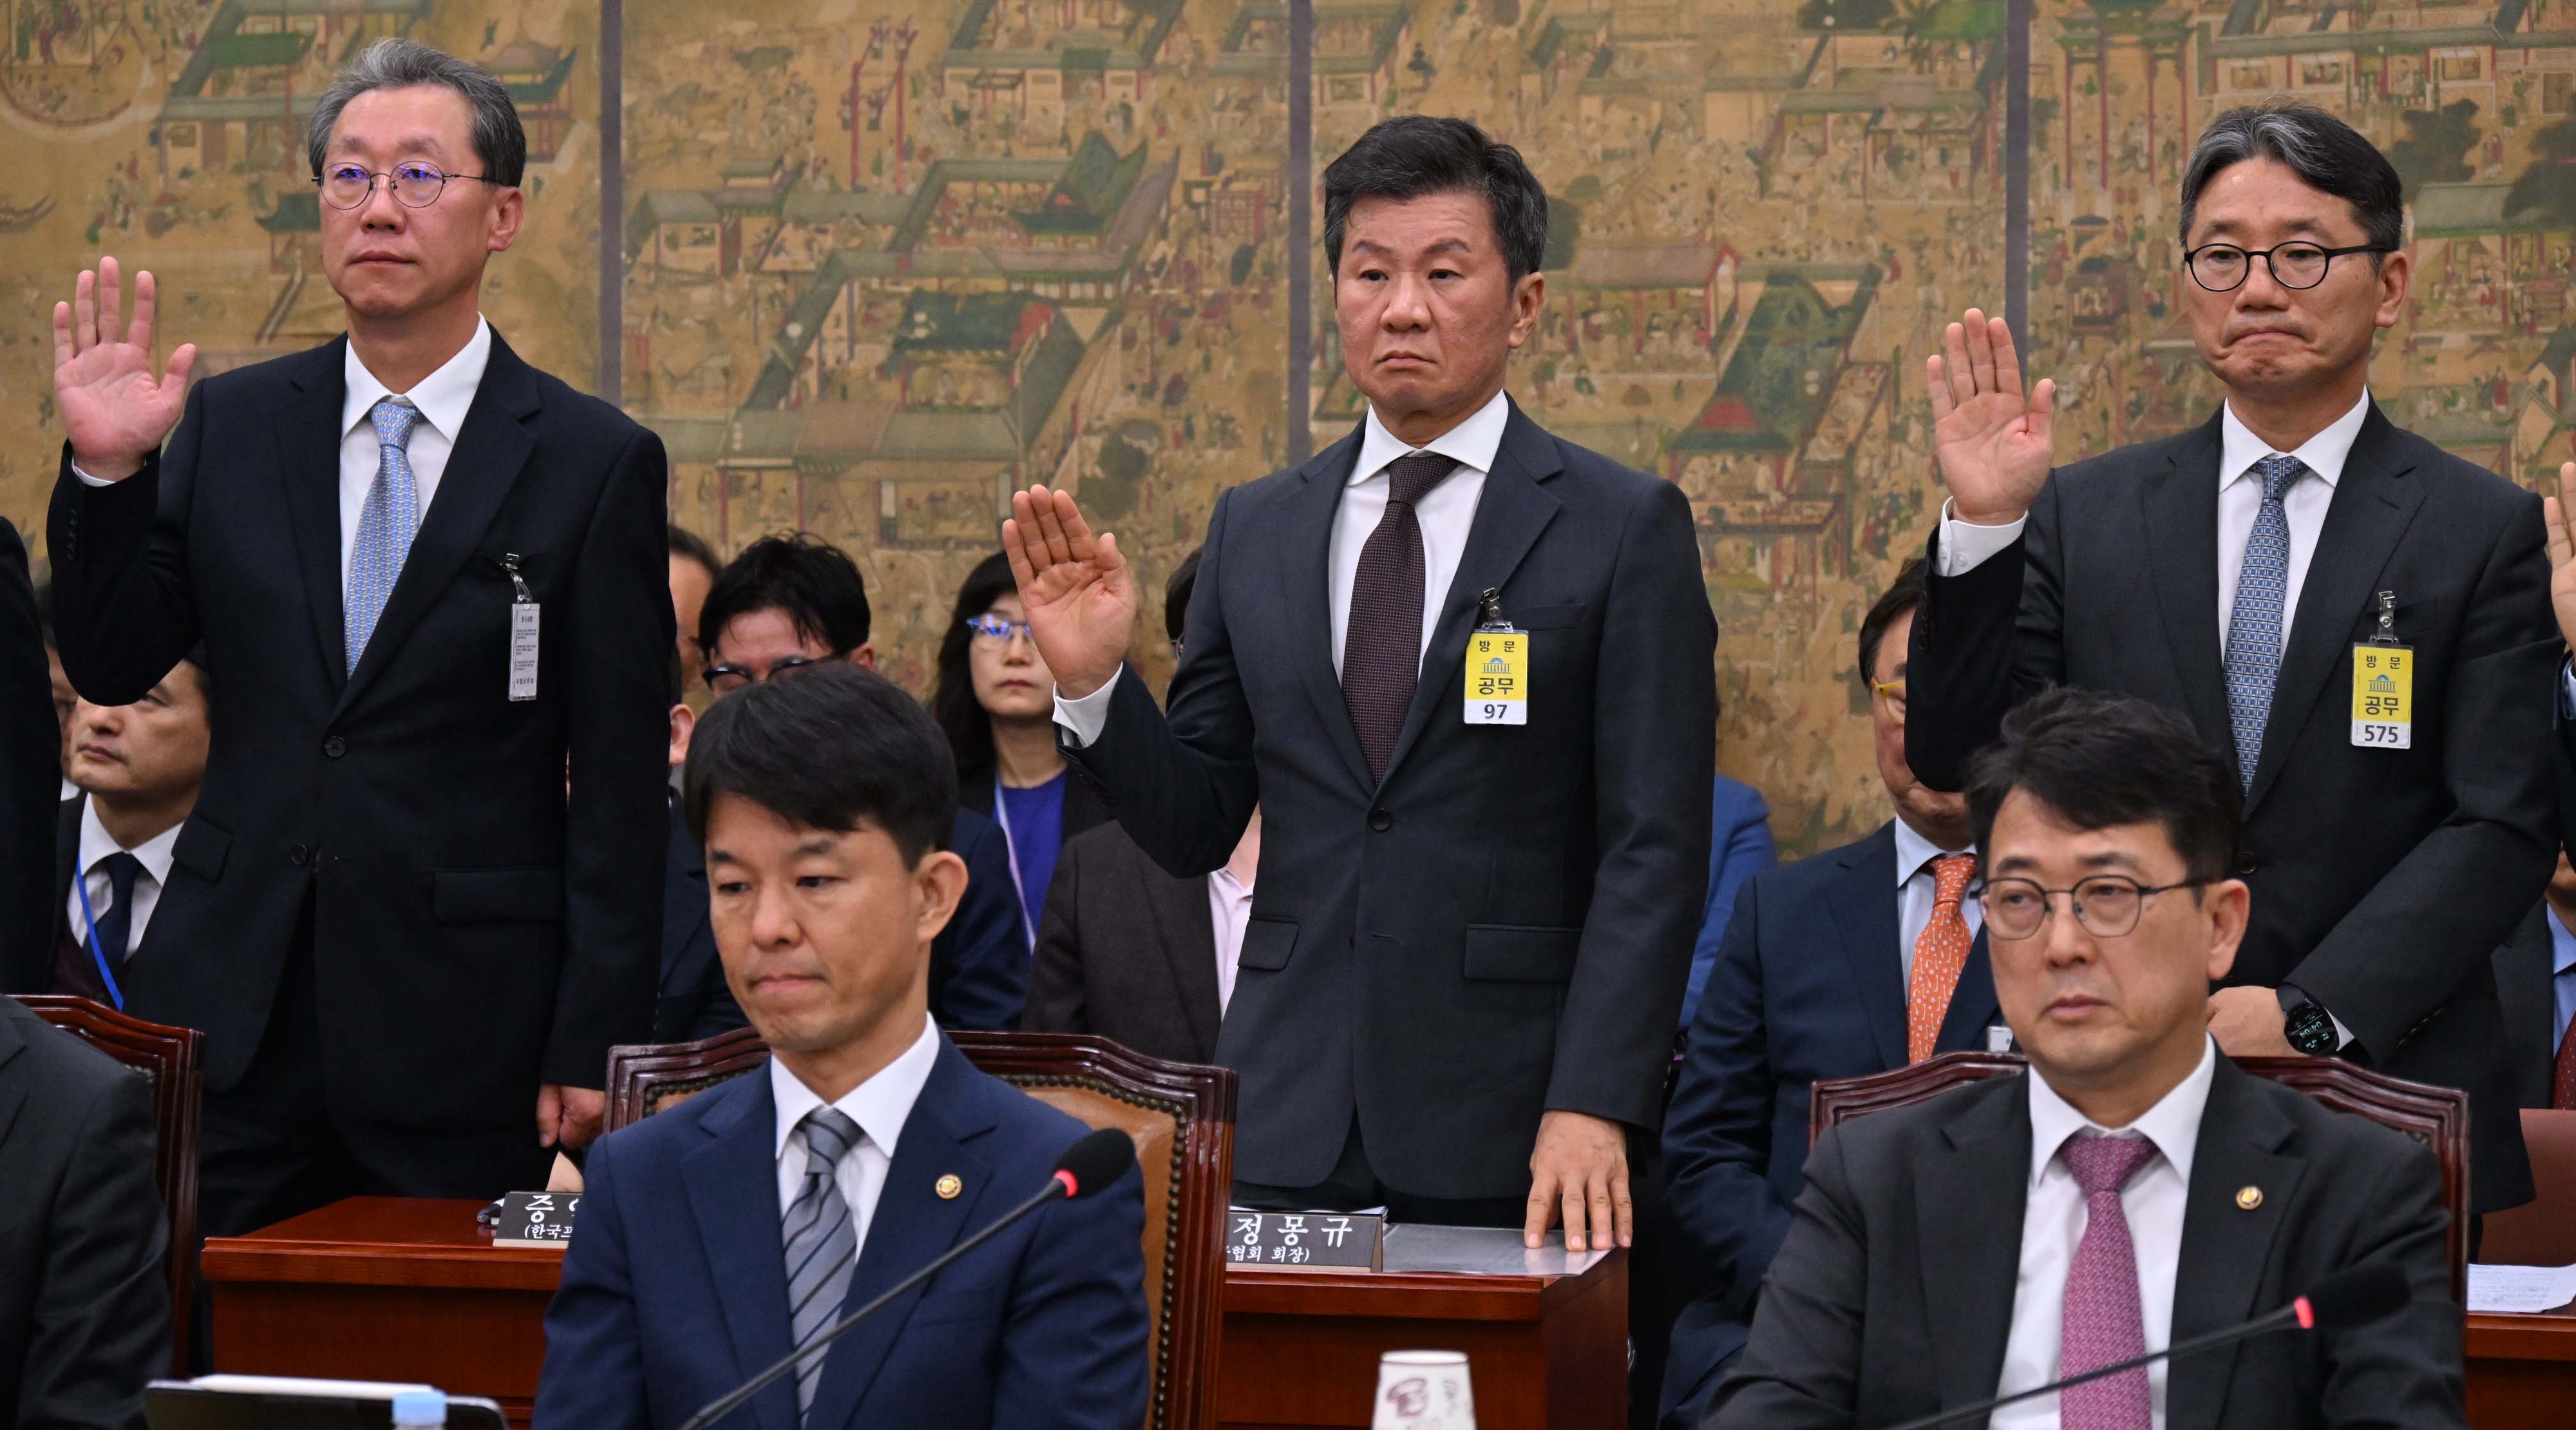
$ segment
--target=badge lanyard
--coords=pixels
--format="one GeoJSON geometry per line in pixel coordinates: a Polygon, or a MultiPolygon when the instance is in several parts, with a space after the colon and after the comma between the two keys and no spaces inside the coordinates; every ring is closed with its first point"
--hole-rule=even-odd
{"type": "Polygon", "coordinates": [[[2376,592],[2377,627],[2367,641],[2352,646],[2353,676],[2351,743],[2360,748],[2411,749],[2413,662],[2411,649],[2400,642],[2395,627],[2396,596],[2392,589],[2376,592]]]}
{"type": "Polygon", "coordinates": [[[1025,937],[1033,953],[1035,940],[1035,916],[1028,906],[1008,808],[1004,799],[1003,787],[997,771],[994,784],[994,811],[1004,839],[1014,893],[1021,905],[1025,937]]]}
{"type": "Polygon", "coordinates": [[[86,875],[75,877],[74,883],[80,902],[86,930],[86,941],[114,1007],[122,1013],[124,1006],[121,990],[103,953],[103,947],[97,935],[95,914],[86,887],[86,875]]]}

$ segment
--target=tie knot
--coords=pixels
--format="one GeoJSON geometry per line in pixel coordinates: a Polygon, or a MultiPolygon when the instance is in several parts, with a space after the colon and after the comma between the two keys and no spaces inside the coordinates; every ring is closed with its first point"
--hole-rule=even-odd
{"type": "Polygon", "coordinates": [[[1975,868],[1975,856],[1963,853],[1938,855],[1932,862],[1936,886],[1936,906],[1960,904],[1975,868]]]}
{"type": "Polygon", "coordinates": [[[835,1108],[823,1105],[808,1113],[802,1122],[806,1135],[810,1157],[836,1166],[863,1135],[855,1121],[835,1108]]]}
{"type": "Polygon", "coordinates": [[[1412,505],[1458,468],[1455,459],[1434,452],[1420,451],[1410,453],[1391,462],[1387,469],[1390,479],[1390,501],[1412,505]]]}
{"type": "Polygon", "coordinates": [[[132,853],[119,850],[101,859],[96,867],[107,875],[118,904],[122,905],[130,895],[138,877],[145,871],[141,861],[132,853]]]}
{"type": "Polygon", "coordinates": [[[2145,1137],[2119,1138],[2082,1134],[2069,1138],[2059,1153],[2088,1199],[2106,1192],[2117,1193],[2159,1151],[2153,1142],[2145,1137]]]}
{"type": "Polygon", "coordinates": [[[416,406],[407,398],[389,396],[377,402],[371,410],[371,417],[379,439],[380,447],[406,448],[413,427],[421,415],[416,406]]]}
{"type": "Polygon", "coordinates": [[[2259,460],[2253,468],[2263,483],[2263,500],[2267,502],[2279,502],[2287,489],[2308,473],[2309,468],[2296,456],[2275,454],[2259,460]]]}

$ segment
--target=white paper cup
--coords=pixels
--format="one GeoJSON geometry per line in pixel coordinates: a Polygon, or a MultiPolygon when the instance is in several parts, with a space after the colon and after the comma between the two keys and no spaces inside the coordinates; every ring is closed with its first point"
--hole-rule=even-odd
{"type": "Polygon", "coordinates": [[[1381,1358],[1371,1430],[1474,1430],[1475,1421],[1468,1358],[1464,1352],[1435,1350],[1386,1351],[1381,1358]]]}

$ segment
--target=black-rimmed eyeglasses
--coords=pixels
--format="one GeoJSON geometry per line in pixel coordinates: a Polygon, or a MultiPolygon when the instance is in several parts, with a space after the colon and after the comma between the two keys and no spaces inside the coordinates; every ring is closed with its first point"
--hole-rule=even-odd
{"type": "Polygon", "coordinates": [[[2385,246],[2369,244],[2330,248],[2311,243],[2297,242],[2278,245],[2268,250],[2250,250],[2231,244],[2209,244],[2185,253],[2185,263],[2197,284],[2212,292],[2230,292],[2242,286],[2251,272],[2253,259],[2263,259],[2277,284],[2295,291],[2314,288],[2324,281],[2333,258],[2359,253],[2383,253],[2396,251],[2385,246]]]}
{"type": "Polygon", "coordinates": [[[733,693],[751,685],[778,678],[796,670],[848,659],[848,652],[837,652],[823,657],[785,656],[772,663],[765,672],[746,666],[727,664],[710,665],[705,671],[704,678],[709,688],[718,695],[733,693]]]}
{"type": "Polygon", "coordinates": [[[2146,886],[2119,875],[2095,875],[2082,880],[2070,888],[2050,889],[2028,879],[2009,877],[1983,881],[1969,891],[1983,905],[1985,924],[1991,937],[2017,940],[2037,935],[2054,909],[2057,895],[2068,895],[2079,925],[2096,937],[2118,937],[2133,932],[2146,900],[2164,892],[2207,885],[2210,879],[2188,880],[2161,886],[2146,886]]]}
{"type": "Polygon", "coordinates": [[[313,179],[325,201],[335,208],[354,209],[364,204],[373,192],[378,178],[384,179],[396,200],[407,207],[424,208],[435,203],[449,180],[470,180],[507,188],[511,186],[483,175],[448,174],[427,162],[405,162],[388,171],[370,171],[357,164],[334,164],[313,179]]]}

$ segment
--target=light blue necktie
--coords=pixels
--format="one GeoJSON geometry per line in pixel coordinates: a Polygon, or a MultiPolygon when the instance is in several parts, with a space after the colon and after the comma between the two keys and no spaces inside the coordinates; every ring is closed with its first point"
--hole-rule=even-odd
{"type": "Polygon", "coordinates": [[[2253,469],[2263,482],[2261,504],[2246,545],[2232,607],[2224,658],[2233,737],[2239,763],[2241,788],[2251,790],[2282,657],[2289,546],[2283,494],[2310,470],[2295,456],[2273,455],[2256,462],[2253,469]]]}
{"type": "Polygon", "coordinates": [[[406,397],[386,397],[375,404],[370,415],[379,439],[379,468],[362,509],[350,559],[346,598],[346,669],[353,672],[377,624],[413,542],[419,523],[418,486],[407,456],[407,441],[421,413],[406,397]]]}
{"type": "MultiPolygon", "coordinates": [[[[837,1319],[854,1270],[857,1245],[851,1210],[838,1190],[835,1169],[863,1135],[856,1122],[833,1107],[819,1106],[800,1122],[807,1138],[808,1160],[803,1183],[784,1220],[784,1251],[793,1346],[801,1348],[837,1319]]],[[[797,1386],[800,1422],[810,1408],[826,1355],[817,1355],[798,1365],[797,1386]]]]}

